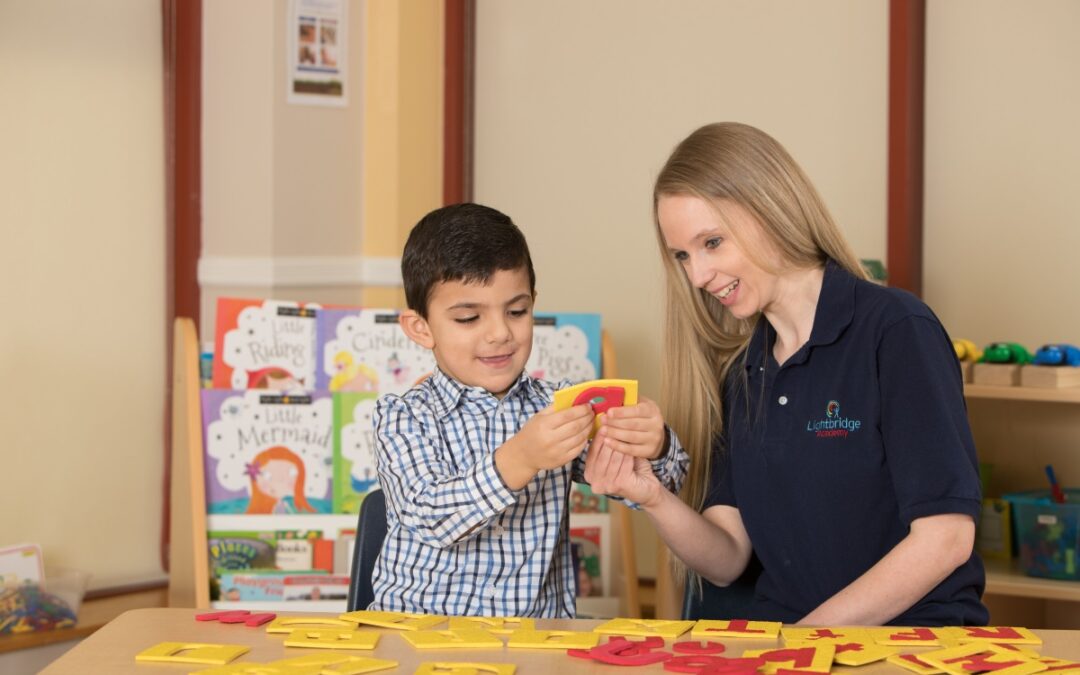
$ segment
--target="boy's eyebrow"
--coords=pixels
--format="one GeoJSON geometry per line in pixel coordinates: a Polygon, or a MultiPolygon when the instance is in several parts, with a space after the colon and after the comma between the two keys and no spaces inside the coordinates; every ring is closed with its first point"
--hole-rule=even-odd
{"type": "MultiPolygon", "coordinates": [[[[453,305],[448,308],[448,311],[463,309],[474,309],[483,306],[483,303],[465,301],[453,305]]],[[[506,305],[511,305],[521,301],[531,299],[531,295],[527,293],[521,293],[507,302],[506,305]]]]}

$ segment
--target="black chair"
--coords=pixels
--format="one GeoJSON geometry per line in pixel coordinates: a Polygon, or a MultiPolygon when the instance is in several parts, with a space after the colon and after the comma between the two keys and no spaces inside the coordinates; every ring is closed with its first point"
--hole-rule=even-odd
{"type": "Polygon", "coordinates": [[[380,488],[367,494],[362,501],[358,519],[357,532],[354,547],[347,604],[347,611],[365,610],[373,600],[373,595],[371,579],[376,560],[381,550],[387,531],[385,495],[380,488]]]}
{"type": "Polygon", "coordinates": [[[696,584],[688,580],[685,586],[682,619],[687,620],[712,619],[755,619],[750,610],[754,598],[756,583],[762,569],[760,562],[754,554],[741,576],[731,584],[725,587],[718,587],[703,579],[701,581],[701,594],[697,592],[696,584]]]}

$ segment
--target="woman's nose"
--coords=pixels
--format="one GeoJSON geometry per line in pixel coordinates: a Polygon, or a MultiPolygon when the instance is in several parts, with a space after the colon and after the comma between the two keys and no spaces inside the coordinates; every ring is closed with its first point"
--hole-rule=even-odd
{"type": "Polygon", "coordinates": [[[697,288],[706,288],[708,283],[716,274],[703,262],[695,262],[692,258],[687,264],[687,273],[690,283],[697,288]]]}

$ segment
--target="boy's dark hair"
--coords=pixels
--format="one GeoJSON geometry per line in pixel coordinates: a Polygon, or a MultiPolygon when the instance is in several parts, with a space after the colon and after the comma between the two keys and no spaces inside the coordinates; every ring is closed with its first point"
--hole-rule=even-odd
{"type": "Polygon", "coordinates": [[[430,293],[437,283],[452,281],[487,284],[496,271],[525,268],[529,274],[530,292],[535,293],[535,274],[525,237],[510,218],[496,209],[473,203],[463,203],[439,208],[427,214],[412,229],[405,245],[401,263],[402,276],[408,307],[426,319],[430,293]]]}

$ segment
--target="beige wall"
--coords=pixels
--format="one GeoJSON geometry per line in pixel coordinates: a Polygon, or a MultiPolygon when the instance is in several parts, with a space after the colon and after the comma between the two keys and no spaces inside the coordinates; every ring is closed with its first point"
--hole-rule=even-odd
{"type": "MultiPolygon", "coordinates": [[[[1080,343],[1080,305],[1074,295],[1080,288],[1080,202],[1073,197],[1080,182],[1080,41],[1080,4],[1072,0],[1045,0],[1035,3],[1012,0],[954,0],[928,3],[927,32],[925,223],[925,297],[954,337],[964,337],[983,344],[996,340],[1018,341],[1034,349],[1047,342],[1080,343]]],[[[1062,480],[1080,484],[1080,475],[1062,480]]]]}
{"type": "Polygon", "coordinates": [[[163,89],[160,3],[141,0],[8,0],[0,4],[0,268],[4,315],[0,323],[0,428],[4,429],[0,468],[0,545],[39,541],[49,565],[73,567],[93,573],[92,586],[107,586],[160,576],[159,545],[162,508],[163,428],[166,323],[165,306],[163,89]]]}
{"type": "Polygon", "coordinates": [[[443,4],[441,0],[373,0],[347,2],[349,25],[347,107],[296,105],[286,102],[286,1],[236,0],[204,3],[203,138],[203,258],[220,262],[227,278],[202,278],[202,339],[212,340],[216,299],[222,296],[288,299],[337,304],[401,305],[400,291],[383,288],[379,278],[364,284],[355,274],[335,274],[329,260],[338,258],[362,268],[369,261],[398,256],[409,227],[422,215],[441,203],[443,4]],[[243,275],[237,261],[256,262],[270,270],[261,283],[243,275]],[[300,263],[302,281],[286,280],[280,268],[300,263]]]}
{"type": "MultiPolygon", "coordinates": [[[[887,3],[858,0],[744,2],[633,0],[576,1],[478,0],[475,198],[507,212],[526,233],[538,269],[538,309],[550,311],[600,311],[614,338],[621,376],[639,378],[645,395],[658,397],[662,309],[661,268],[651,222],[651,188],[655,175],[674,145],[697,126],[713,121],[738,120],[759,126],[780,139],[809,173],[861,257],[885,258],[885,235],[887,87],[887,3]]],[[[655,534],[647,525],[638,528],[639,568],[645,577],[655,574],[655,534]]]]}

